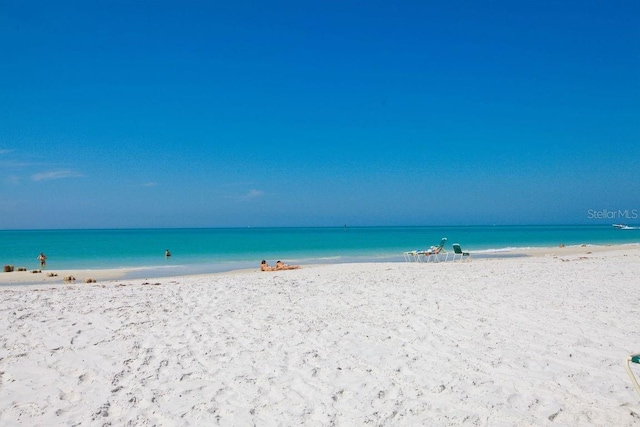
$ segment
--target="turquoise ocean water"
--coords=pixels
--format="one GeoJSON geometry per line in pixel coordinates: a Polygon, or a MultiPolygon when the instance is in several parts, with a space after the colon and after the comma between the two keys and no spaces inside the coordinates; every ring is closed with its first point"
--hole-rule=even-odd
{"type": "Polygon", "coordinates": [[[477,256],[494,256],[507,249],[565,245],[639,243],[640,230],[618,230],[609,225],[578,225],[574,226],[476,226],[434,227],[346,227],[324,228],[240,228],[196,229],[117,229],[95,230],[0,230],[0,265],[12,265],[29,269],[40,268],[36,256],[43,251],[48,257],[47,270],[68,269],[142,268],[137,277],[207,273],[257,267],[263,258],[272,263],[279,259],[291,264],[380,261],[403,261],[402,252],[437,245],[443,236],[448,238],[446,249],[452,251],[451,244],[457,242],[477,256]],[[168,259],[163,256],[167,248],[174,255],[168,259]]]}

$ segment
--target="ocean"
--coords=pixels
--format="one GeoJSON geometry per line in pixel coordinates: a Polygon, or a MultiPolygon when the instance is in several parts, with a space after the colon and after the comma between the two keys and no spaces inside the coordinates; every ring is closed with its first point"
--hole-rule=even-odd
{"type": "Polygon", "coordinates": [[[144,275],[154,276],[211,273],[258,267],[263,258],[272,264],[279,259],[289,264],[389,261],[402,261],[404,251],[425,249],[432,245],[437,245],[444,236],[448,239],[445,249],[452,251],[451,244],[460,243],[463,249],[477,256],[497,256],[508,249],[588,244],[598,245],[640,242],[640,230],[620,230],[608,225],[577,225],[573,226],[460,226],[438,227],[345,227],[309,228],[218,228],[196,229],[94,229],[72,230],[0,230],[0,265],[12,265],[29,269],[39,268],[37,257],[41,251],[47,255],[47,270],[80,269],[137,268],[145,271],[144,275]],[[169,259],[164,256],[167,249],[173,254],[169,259]]]}

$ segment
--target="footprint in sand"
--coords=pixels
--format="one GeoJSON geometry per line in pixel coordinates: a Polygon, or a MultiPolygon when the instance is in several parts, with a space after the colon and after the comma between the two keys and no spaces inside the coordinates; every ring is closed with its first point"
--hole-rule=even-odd
{"type": "Polygon", "coordinates": [[[518,408],[523,407],[526,403],[523,396],[521,394],[515,393],[516,394],[512,394],[507,397],[507,402],[511,407],[518,408]]]}
{"type": "Polygon", "coordinates": [[[76,335],[71,339],[70,344],[73,345],[75,340],[82,331],[80,330],[79,329],[76,333],[76,335]]]}
{"type": "MultiPolygon", "coordinates": [[[[59,398],[59,400],[69,402],[71,403],[78,402],[82,401],[82,394],[75,391],[70,391],[68,392],[64,391],[60,391],[59,398]]],[[[61,409],[58,411],[62,411],[64,412],[65,411],[61,409]]]]}
{"type": "Polygon", "coordinates": [[[93,414],[92,421],[94,421],[102,417],[108,417],[109,413],[110,403],[109,404],[108,402],[103,405],[93,414]]]}

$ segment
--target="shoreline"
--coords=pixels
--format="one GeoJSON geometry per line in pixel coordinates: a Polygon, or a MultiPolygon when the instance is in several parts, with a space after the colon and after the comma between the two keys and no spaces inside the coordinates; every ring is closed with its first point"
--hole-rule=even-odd
{"type": "MultiPolygon", "coordinates": [[[[20,231],[0,231],[0,258],[4,266],[25,267],[30,271],[40,268],[35,255],[42,252],[49,257],[45,271],[89,271],[88,278],[96,270],[125,270],[118,277],[130,279],[214,273],[253,268],[264,258],[273,263],[279,258],[290,264],[304,265],[402,261],[404,251],[425,249],[448,236],[448,243],[460,242],[463,250],[472,252],[477,258],[490,257],[523,256],[529,250],[566,245],[570,247],[588,244],[598,246],[630,244],[640,244],[640,233],[620,231],[608,225],[546,225],[518,226],[479,226],[357,227],[349,228],[347,233],[342,227],[325,227],[238,229],[135,229],[20,231]],[[165,248],[170,248],[173,256],[165,257],[165,248]]],[[[49,282],[35,275],[13,280],[19,283],[49,282]]],[[[10,282],[0,276],[0,284],[10,282]]],[[[444,248],[452,251],[450,244],[444,248]]]]}
{"type": "MultiPolygon", "coordinates": [[[[142,267],[120,268],[86,269],[44,269],[39,273],[33,273],[34,270],[6,272],[0,273],[0,289],[6,289],[12,287],[36,287],[40,285],[56,285],[85,284],[85,280],[89,279],[96,281],[88,284],[110,282],[122,280],[144,280],[184,278],[231,274],[250,271],[259,271],[259,264],[255,268],[235,268],[227,270],[203,272],[190,272],[189,264],[169,267],[142,267]],[[188,271],[172,274],[167,274],[168,270],[177,270],[184,269],[188,271]],[[64,277],[72,276],[76,280],[69,282],[65,282],[64,277]],[[51,273],[57,275],[52,277],[46,276],[51,273]]],[[[515,257],[552,257],[599,253],[634,248],[640,248],[640,244],[632,243],[620,244],[594,245],[587,244],[549,247],[508,248],[496,250],[482,250],[471,253],[472,258],[476,260],[515,257]]],[[[397,261],[389,261],[387,256],[382,260],[368,259],[360,261],[332,262],[317,262],[309,264],[301,264],[302,266],[323,265],[399,262],[405,262],[399,255],[397,261]]],[[[453,251],[449,251],[450,256],[453,251]]]]}

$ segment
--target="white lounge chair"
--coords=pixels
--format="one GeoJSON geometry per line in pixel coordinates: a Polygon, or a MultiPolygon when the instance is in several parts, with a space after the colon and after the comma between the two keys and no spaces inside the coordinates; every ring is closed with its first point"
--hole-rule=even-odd
{"type": "Polygon", "coordinates": [[[630,363],[640,364],[640,352],[635,354],[629,355],[625,361],[625,368],[630,378],[635,389],[640,395],[640,386],[638,382],[636,377],[631,369],[630,363]]]}
{"type": "Polygon", "coordinates": [[[419,262],[418,253],[420,251],[415,250],[413,251],[408,251],[403,253],[405,261],[410,262],[419,262]]]}
{"type": "Polygon", "coordinates": [[[448,238],[444,237],[440,242],[439,246],[430,248],[429,250],[423,251],[418,251],[418,259],[424,262],[439,262],[440,260],[439,256],[442,254],[446,254],[445,262],[448,258],[448,251],[444,250],[444,246],[448,238]]]}

